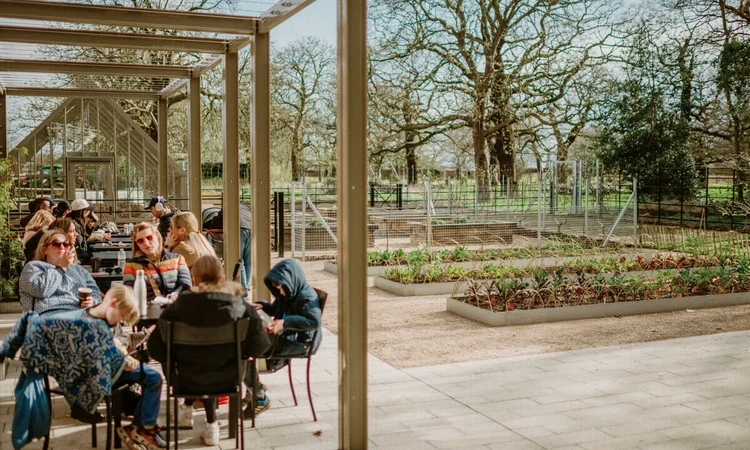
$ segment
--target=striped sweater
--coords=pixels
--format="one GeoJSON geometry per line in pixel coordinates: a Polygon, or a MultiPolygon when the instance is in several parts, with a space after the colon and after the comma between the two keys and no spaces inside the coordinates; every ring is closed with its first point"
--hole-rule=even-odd
{"type": "Polygon", "coordinates": [[[158,295],[165,296],[170,293],[175,292],[179,292],[192,286],[192,282],[189,269],[183,256],[178,254],[164,251],[159,262],[154,262],[144,257],[138,257],[130,259],[126,262],[123,274],[123,284],[133,287],[137,271],[143,269],[146,276],[147,301],[151,301],[158,295]],[[149,278],[149,273],[158,287],[159,293],[155,293],[149,278]]]}

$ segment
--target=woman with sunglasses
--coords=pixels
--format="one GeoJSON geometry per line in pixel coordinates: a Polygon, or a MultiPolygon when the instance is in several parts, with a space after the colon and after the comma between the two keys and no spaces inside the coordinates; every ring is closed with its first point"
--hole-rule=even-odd
{"type": "Polygon", "coordinates": [[[65,233],[57,229],[47,231],[42,236],[37,247],[34,260],[25,265],[21,273],[19,283],[19,296],[24,311],[34,310],[38,313],[59,309],[70,309],[86,308],[101,302],[101,294],[94,280],[88,271],[81,266],[74,263],[76,254],[65,233]],[[79,288],[90,288],[92,293],[86,300],[79,302],[78,293],[79,288]]]}
{"type": "Polygon", "coordinates": [[[136,272],[143,269],[146,281],[147,301],[152,301],[158,296],[166,297],[172,293],[177,293],[192,286],[190,271],[183,256],[178,254],[165,251],[163,246],[162,237],[155,226],[149,223],[142,222],[134,226],[132,234],[133,238],[132,258],[127,261],[123,273],[123,284],[133,287],[135,283],[136,272]]]}
{"type": "Polygon", "coordinates": [[[200,228],[196,216],[191,212],[180,212],[173,215],[171,226],[165,245],[170,251],[180,254],[184,257],[189,268],[191,269],[195,261],[202,256],[216,256],[214,249],[200,232],[200,228]]]}

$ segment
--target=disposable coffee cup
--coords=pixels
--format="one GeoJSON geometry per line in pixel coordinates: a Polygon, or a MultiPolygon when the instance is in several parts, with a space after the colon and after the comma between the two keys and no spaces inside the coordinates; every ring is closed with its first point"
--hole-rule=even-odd
{"type": "Polygon", "coordinates": [[[78,289],[78,293],[79,303],[83,303],[87,298],[91,296],[92,292],[91,288],[82,287],[78,289]]]}

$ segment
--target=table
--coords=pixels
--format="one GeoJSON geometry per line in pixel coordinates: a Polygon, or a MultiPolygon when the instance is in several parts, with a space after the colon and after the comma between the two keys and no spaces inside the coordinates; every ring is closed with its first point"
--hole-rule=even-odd
{"type": "Polygon", "coordinates": [[[118,274],[113,273],[109,274],[105,272],[94,272],[96,273],[91,273],[92,277],[96,283],[102,293],[102,296],[109,290],[113,281],[122,281],[123,277],[122,273],[118,274]]]}
{"type": "Polygon", "coordinates": [[[110,251],[117,251],[122,248],[129,251],[132,247],[132,243],[122,242],[122,246],[120,245],[104,243],[99,243],[89,244],[89,252],[110,251]]]}
{"type": "MultiPolygon", "coordinates": [[[[119,251],[99,251],[92,253],[92,257],[100,258],[100,267],[112,267],[117,265],[118,255],[119,251]]],[[[125,251],[126,258],[132,258],[132,253],[129,249],[125,251]]]]}

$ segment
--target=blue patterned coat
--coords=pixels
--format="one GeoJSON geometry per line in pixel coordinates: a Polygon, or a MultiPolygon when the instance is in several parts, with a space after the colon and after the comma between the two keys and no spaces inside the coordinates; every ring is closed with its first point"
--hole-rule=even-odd
{"type": "Polygon", "coordinates": [[[0,349],[0,354],[12,358],[20,348],[20,358],[26,369],[55,377],[69,404],[77,404],[87,411],[92,412],[105,396],[110,394],[114,381],[119,377],[125,362],[124,356],[114,344],[112,331],[105,320],[84,318],[84,310],[51,312],[41,315],[31,312],[25,313],[12,329],[0,349]]]}

